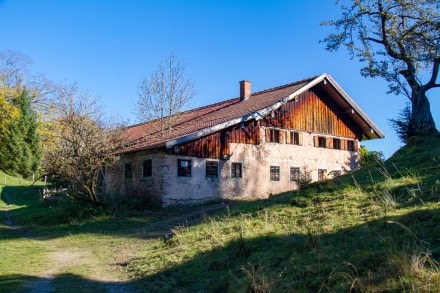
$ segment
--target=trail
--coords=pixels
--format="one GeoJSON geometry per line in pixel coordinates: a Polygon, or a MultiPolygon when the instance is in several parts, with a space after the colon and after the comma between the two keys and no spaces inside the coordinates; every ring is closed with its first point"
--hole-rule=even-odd
{"type": "Polygon", "coordinates": [[[101,259],[94,255],[93,247],[82,246],[77,247],[74,242],[69,241],[69,237],[50,239],[45,239],[16,224],[10,213],[10,200],[7,193],[3,190],[3,199],[7,207],[0,210],[4,212],[4,218],[1,226],[11,231],[16,237],[25,239],[34,245],[43,247],[49,251],[46,255],[44,261],[43,269],[33,274],[26,283],[23,288],[23,292],[53,292],[58,291],[56,284],[56,279],[60,276],[72,275],[76,268],[80,267],[85,276],[78,276],[85,279],[85,283],[77,280],[71,284],[62,284],[63,289],[70,286],[76,289],[89,291],[96,288],[101,291],[116,292],[138,292],[137,288],[131,284],[127,273],[123,270],[117,269],[121,264],[125,264],[129,262],[129,253],[114,254],[112,258],[108,259],[101,259]]]}

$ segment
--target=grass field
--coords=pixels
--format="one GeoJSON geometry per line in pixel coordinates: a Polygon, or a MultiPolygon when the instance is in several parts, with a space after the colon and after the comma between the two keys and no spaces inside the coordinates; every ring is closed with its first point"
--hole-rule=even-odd
{"type": "Polygon", "coordinates": [[[198,206],[183,206],[126,213],[122,215],[111,216],[90,207],[71,207],[68,202],[49,203],[39,200],[38,186],[32,187],[26,182],[11,181],[1,186],[0,217],[1,226],[0,256],[0,291],[23,291],[36,288],[79,291],[101,290],[183,292],[349,292],[405,291],[416,292],[440,292],[440,144],[438,140],[419,142],[420,143],[402,149],[386,162],[327,182],[313,184],[301,192],[289,192],[264,200],[249,202],[212,201],[198,206]]]}

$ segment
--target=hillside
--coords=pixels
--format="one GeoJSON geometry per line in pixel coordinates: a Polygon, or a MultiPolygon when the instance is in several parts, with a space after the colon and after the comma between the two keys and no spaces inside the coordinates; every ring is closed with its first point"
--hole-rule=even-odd
{"type": "Polygon", "coordinates": [[[115,198],[98,207],[59,198],[53,201],[40,200],[40,187],[8,176],[6,184],[0,180],[0,291],[97,291],[146,292],[324,292],[363,292],[392,291],[439,292],[440,282],[440,140],[417,142],[400,150],[386,162],[329,181],[313,184],[300,192],[289,192],[263,200],[251,202],[214,201],[195,206],[176,206],[153,210],[130,210],[134,203],[115,198]]]}
{"type": "Polygon", "coordinates": [[[128,268],[133,277],[140,278],[142,286],[152,290],[175,291],[212,291],[216,292],[237,291],[261,292],[300,291],[347,292],[351,290],[360,291],[411,291],[424,292],[440,290],[440,212],[440,144],[438,140],[420,142],[402,149],[386,162],[325,183],[315,184],[300,193],[286,193],[264,201],[235,203],[226,203],[225,211],[214,216],[206,217],[203,223],[192,226],[184,223],[172,229],[173,237],[145,248],[140,256],[130,262],[128,268]]]}

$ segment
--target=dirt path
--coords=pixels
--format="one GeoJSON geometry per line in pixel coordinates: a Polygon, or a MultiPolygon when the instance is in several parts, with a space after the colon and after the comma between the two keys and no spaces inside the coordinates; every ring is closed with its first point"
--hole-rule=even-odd
{"type": "MultiPolygon", "coordinates": [[[[137,288],[130,283],[129,277],[125,269],[121,269],[121,263],[125,265],[129,262],[132,255],[129,251],[124,251],[128,247],[117,247],[118,253],[113,254],[106,259],[100,258],[95,255],[94,247],[86,246],[82,245],[78,247],[75,242],[69,241],[69,237],[49,239],[42,239],[28,230],[16,224],[9,211],[9,199],[7,193],[3,192],[3,198],[7,208],[2,208],[4,215],[2,226],[11,231],[20,238],[24,238],[33,243],[29,245],[44,246],[45,250],[49,251],[45,256],[43,268],[31,276],[22,289],[26,292],[54,292],[58,290],[55,284],[57,278],[61,275],[73,275],[78,271],[80,272],[85,281],[83,285],[81,281],[74,283],[75,287],[84,290],[89,291],[88,286],[95,288],[103,289],[109,292],[138,292],[137,288]]],[[[137,245],[133,245],[128,248],[133,249],[137,245]]],[[[106,245],[103,240],[101,245],[106,245]]]]}
{"type": "MultiPolygon", "coordinates": [[[[135,292],[139,291],[134,282],[129,277],[126,267],[130,262],[144,246],[167,234],[176,226],[188,226],[201,221],[207,216],[227,207],[224,203],[210,204],[206,207],[194,208],[152,213],[145,216],[156,219],[153,223],[135,227],[113,234],[106,235],[106,231],[103,231],[102,235],[94,233],[75,234],[48,238],[43,238],[35,233],[17,225],[11,215],[9,206],[2,208],[5,217],[3,221],[6,228],[14,231],[20,238],[24,238],[37,247],[44,247],[38,270],[29,275],[23,289],[26,292],[53,292],[65,289],[80,291],[135,292]]],[[[10,202],[7,194],[3,191],[3,198],[6,204],[10,202]]]]}

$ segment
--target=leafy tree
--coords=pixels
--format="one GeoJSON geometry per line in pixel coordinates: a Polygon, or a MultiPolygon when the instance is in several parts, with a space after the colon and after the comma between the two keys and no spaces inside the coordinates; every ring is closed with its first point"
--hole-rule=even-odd
{"type": "Polygon", "coordinates": [[[68,182],[72,195],[87,198],[92,201],[99,201],[97,193],[98,173],[102,167],[110,166],[117,160],[116,149],[120,144],[121,132],[106,124],[101,108],[94,98],[80,92],[76,86],[60,88],[58,97],[53,106],[53,119],[45,124],[46,130],[44,140],[47,145],[45,152],[44,162],[46,173],[58,176],[59,178],[68,182]]]}
{"type": "Polygon", "coordinates": [[[382,77],[389,83],[389,93],[402,94],[409,98],[411,108],[406,140],[412,136],[429,136],[437,132],[431,112],[429,101],[426,94],[431,89],[440,87],[438,80],[440,60],[440,2],[436,0],[351,0],[349,5],[341,5],[342,17],[338,20],[323,23],[332,26],[338,31],[327,36],[324,40],[327,44],[327,49],[331,51],[337,50],[342,46],[347,48],[352,58],[356,58],[367,64],[361,71],[362,75],[368,77],[382,77]]]}
{"type": "MultiPolygon", "coordinates": [[[[7,88],[4,88],[0,87],[0,138],[3,137],[6,133],[5,132],[11,122],[18,118],[19,112],[17,108],[11,103],[11,99],[10,92],[7,88]]],[[[0,144],[1,142],[1,138],[0,140],[0,144]]]]}
{"type": "Polygon", "coordinates": [[[194,82],[186,76],[186,66],[177,58],[172,53],[165,58],[164,63],[159,65],[156,70],[152,73],[150,78],[145,78],[140,84],[138,88],[138,98],[136,111],[138,116],[141,121],[146,121],[157,120],[158,130],[162,136],[170,133],[173,125],[177,122],[182,112],[187,109],[189,103],[195,94],[194,82]]]}
{"type": "Polygon", "coordinates": [[[384,156],[382,152],[378,151],[372,151],[368,150],[365,146],[361,146],[360,149],[360,160],[361,166],[368,166],[373,165],[379,162],[384,161],[384,156]]]}
{"type": "Polygon", "coordinates": [[[3,170],[23,175],[24,177],[28,177],[32,174],[37,172],[39,168],[41,160],[42,148],[38,128],[39,124],[37,114],[32,108],[31,103],[31,99],[27,91],[23,90],[19,96],[13,98],[12,102],[18,111],[20,115],[9,124],[0,140],[0,165],[3,170]]]}

